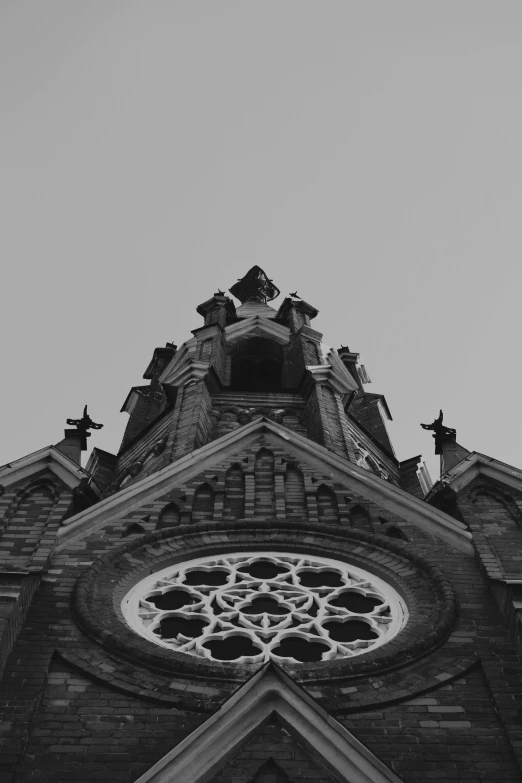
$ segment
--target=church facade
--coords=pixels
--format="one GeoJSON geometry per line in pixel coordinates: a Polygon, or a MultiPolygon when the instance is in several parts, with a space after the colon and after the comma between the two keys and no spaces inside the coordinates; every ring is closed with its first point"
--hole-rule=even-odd
{"type": "Polygon", "coordinates": [[[0,468],[0,780],[5,781],[123,781],[127,783],[422,783],[432,781],[520,781],[522,777],[522,471],[461,446],[441,416],[429,425],[441,463],[441,477],[433,486],[419,456],[398,462],[386,428],[390,413],[384,396],[367,391],[368,377],[355,351],[327,348],[314,324],[319,311],[293,293],[277,309],[268,304],[281,293],[260,268],[255,266],[229,290],[238,303],[220,291],[197,307],[203,323],[180,348],[170,343],[156,349],[144,375],[145,384],[131,388],[122,409],[130,416],[118,455],[94,448],[84,469],[80,457],[96,424],[85,410],[58,442],[0,468]]]}

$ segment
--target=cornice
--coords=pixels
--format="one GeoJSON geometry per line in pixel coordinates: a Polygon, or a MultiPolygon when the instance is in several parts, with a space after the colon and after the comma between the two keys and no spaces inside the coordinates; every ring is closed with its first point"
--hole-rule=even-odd
{"type": "Polygon", "coordinates": [[[200,342],[207,337],[211,337],[220,335],[224,331],[224,327],[217,323],[213,323],[215,324],[206,325],[202,327],[192,330],[192,334],[197,338],[198,342],[200,342]]]}
{"type": "Polygon", "coordinates": [[[173,386],[178,388],[186,386],[193,382],[204,380],[210,370],[211,366],[208,362],[204,362],[189,358],[185,364],[172,372],[168,379],[163,381],[163,385],[173,386]]]}
{"type": "Polygon", "coordinates": [[[295,337],[301,336],[312,340],[318,342],[320,342],[323,336],[322,333],[305,324],[300,327],[295,333],[295,337]]]}
{"type": "Polygon", "coordinates": [[[331,386],[339,394],[344,395],[358,388],[355,382],[348,373],[344,374],[338,371],[340,369],[329,364],[323,365],[307,366],[307,369],[316,383],[325,383],[331,386]]]}
{"type": "Polygon", "coordinates": [[[192,337],[191,339],[182,344],[172,359],[160,375],[158,379],[158,383],[171,385],[170,378],[171,376],[178,368],[183,366],[189,359],[194,357],[197,345],[197,337],[192,337]]]}

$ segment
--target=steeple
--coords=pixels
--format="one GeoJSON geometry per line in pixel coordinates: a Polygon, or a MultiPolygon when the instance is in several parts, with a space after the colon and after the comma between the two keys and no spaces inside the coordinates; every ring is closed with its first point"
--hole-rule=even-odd
{"type": "Polygon", "coordinates": [[[323,335],[310,324],[319,311],[295,292],[286,296],[278,309],[269,305],[281,292],[260,266],[254,266],[230,288],[230,294],[240,300],[237,309],[232,299],[219,289],[196,308],[205,321],[179,349],[169,343],[165,348],[157,349],[144,377],[151,382],[149,386],[137,386],[132,389],[123,407],[130,417],[118,459],[115,479],[111,490],[135,482],[237,428],[262,416],[297,432],[382,479],[400,485],[402,475],[385,426],[391,415],[382,395],[365,393],[364,386],[370,380],[358,364],[358,354],[343,348],[338,351],[323,344],[323,335]]]}
{"type": "Polygon", "coordinates": [[[276,310],[269,304],[279,289],[256,267],[231,288],[239,307],[219,289],[196,308],[203,320],[179,348],[171,342],[155,349],[140,385],[132,388],[123,407],[130,420],[118,455],[94,448],[85,470],[79,464],[91,430],[102,427],[88,416],[69,420],[64,440],[0,468],[0,676],[5,666],[2,724],[12,783],[23,783],[29,772],[45,769],[54,780],[70,777],[85,783],[99,775],[101,757],[106,780],[119,778],[123,761],[137,783],[310,780],[394,783],[427,779],[450,755],[453,780],[483,779],[499,768],[506,782],[522,779],[512,760],[518,751],[517,698],[522,686],[517,658],[521,646],[522,472],[477,453],[464,453],[441,415],[423,428],[431,431],[445,471],[433,489],[417,455],[398,463],[385,427],[391,416],[383,395],[365,391],[369,380],[355,351],[327,347],[312,321],[318,312],[293,291],[276,310]],[[121,728],[101,738],[93,713],[121,728]],[[31,730],[31,726],[57,725],[50,734],[31,730]],[[406,745],[388,741],[401,728],[406,745]],[[167,732],[149,732],[161,719],[167,732]],[[454,754],[456,740],[469,752],[454,754]]]}

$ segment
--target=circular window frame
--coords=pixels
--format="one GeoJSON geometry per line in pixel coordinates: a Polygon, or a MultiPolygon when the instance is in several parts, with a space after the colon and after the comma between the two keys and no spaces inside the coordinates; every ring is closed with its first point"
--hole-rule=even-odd
{"type": "Polygon", "coordinates": [[[121,610],[128,626],[145,639],[168,650],[219,663],[258,664],[274,660],[281,665],[306,662],[290,655],[280,655],[281,646],[298,640],[305,655],[310,644],[314,655],[322,655],[316,663],[348,659],[365,654],[391,641],[407,623],[408,611],[404,600],[388,582],[362,568],[337,559],[292,552],[262,551],[225,552],[220,555],[199,556],[155,572],[134,585],[122,600],[121,610]],[[229,647],[225,641],[231,637],[245,639],[256,653],[229,658],[214,656],[212,645],[229,647]],[[339,604],[339,599],[347,593],[377,599],[374,606],[357,610],[339,604]],[[372,636],[360,636],[349,640],[335,639],[327,625],[348,627],[355,622],[363,634],[369,632],[372,636]],[[262,596],[270,597],[278,613],[243,611],[262,596]],[[302,574],[312,574],[319,583],[323,572],[334,574],[339,584],[305,585],[302,574]],[[278,574],[253,576],[248,571],[259,562],[275,564],[278,574]],[[211,581],[197,583],[190,579],[191,574],[208,574],[214,572],[226,577],[221,584],[211,581]],[[194,636],[174,636],[175,630],[164,638],[161,628],[175,625],[181,634],[195,624],[194,636]],[[185,603],[165,608],[163,597],[171,593],[186,597],[185,603]]]}
{"type": "Polygon", "coordinates": [[[294,523],[263,524],[243,523],[204,523],[168,528],[138,539],[103,556],[79,576],[73,595],[73,612],[80,627],[92,638],[115,655],[157,671],[184,676],[238,682],[253,671],[253,665],[203,659],[166,649],[138,635],[126,622],[121,609],[122,601],[131,588],[149,575],[193,558],[237,552],[265,551],[285,552],[336,559],[369,572],[394,588],[407,606],[408,621],[391,641],[364,654],[345,659],[307,663],[285,663],[284,667],[300,680],[319,682],[324,679],[357,677],[407,664],[441,645],[448,636],[455,621],[457,604],[452,585],[436,566],[408,550],[407,545],[366,532],[317,525],[304,531],[301,525],[294,523]]]}

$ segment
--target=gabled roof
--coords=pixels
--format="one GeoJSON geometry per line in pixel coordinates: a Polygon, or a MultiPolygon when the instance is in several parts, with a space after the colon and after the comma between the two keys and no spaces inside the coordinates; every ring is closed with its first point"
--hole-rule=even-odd
{"type": "Polygon", "coordinates": [[[231,342],[248,337],[249,335],[261,333],[281,344],[288,344],[291,338],[291,333],[288,327],[262,316],[258,314],[254,314],[234,324],[227,326],[224,331],[225,341],[231,342]]]}
{"type": "Polygon", "coordinates": [[[443,483],[451,486],[454,491],[458,492],[479,475],[485,476],[496,480],[522,492],[522,470],[516,468],[500,461],[477,452],[472,452],[444,474],[440,481],[435,484],[431,492],[443,483]]]}
{"type": "Polygon", "coordinates": [[[259,418],[181,458],[165,468],[123,489],[92,507],[64,521],[59,533],[63,545],[70,539],[80,537],[164,494],[174,485],[179,485],[191,479],[226,458],[230,459],[235,454],[262,440],[263,444],[282,448],[297,460],[305,461],[338,482],[430,533],[445,540],[462,551],[472,554],[471,537],[464,525],[441,511],[386,481],[329,451],[314,441],[264,418],[259,418]]]}
{"type": "Polygon", "coordinates": [[[51,471],[69,487],[72,488],[78,485],[82,478],[86,478],[89,474],[76,463],[71,460],[54,446],[48,446],[0,467],[0,483],[5,487],[31,476],[46,469],[51,471]]]}
{"type": "Polygon", "coordinates": [[[346,729],[315,702],[312,698],[275,664],[269,662],[230,697],[220,709],[138,779],[135,783],[201,783],[211,780],[229,759],[233,756],[274,712],[286,730],[305,746],[335,778],[346,783],[401,783],[401,779],[385,765],[346,729]]]}

